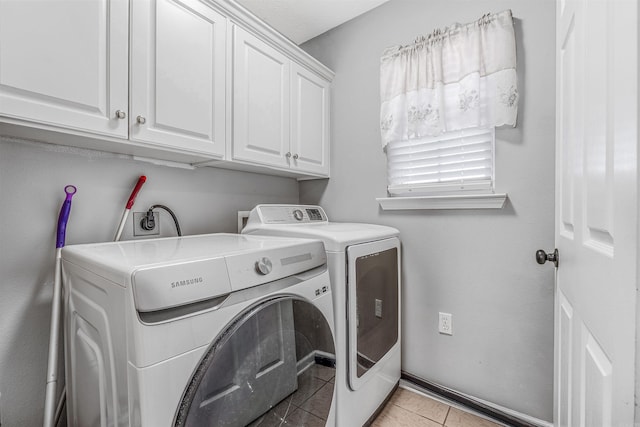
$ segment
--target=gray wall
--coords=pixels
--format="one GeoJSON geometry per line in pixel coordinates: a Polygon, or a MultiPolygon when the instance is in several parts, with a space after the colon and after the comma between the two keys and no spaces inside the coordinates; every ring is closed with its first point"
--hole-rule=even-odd
{"type": "Polygon", "coordinates": [[[555,3],[551,0],[393,0],[307,43],[302,47],[336,72],[332,94],[332,167],[330,180],[306,182],[300,185],[300,202],[323,205],[332,220],[380,223],[398,228],[403,242],[403,370],[419,377],[542,420],[552,421],[553,347],[553,267],[536,265],[533,255],[538,248],[552,249],[554,243],[555,3]],[[489,12],[498,12],[511,7],[516,21],[517,52],[520,99],[518,127],[496,131],[496,190],[509,193],[507,205],[502,210],[438,211],[381,211],[374,198],[386,196],[386,165],[379,134],[379,58],[385,47],[411,43],[417,36],[456,22],[470,22],[489,12]],[[438,311],[453,313],[453,336],[438,335],[437,329],[438,311]]]}
{"type": "MultiPolygon", "coordinates": [[[[217,232],[237,232],[236,211],[250,209],[257,203],[298,203],[298,185],[294,179],[282,178],[210,168],[187,170],[150,165],[110,154],[35,143],[24,143],[0,138],[0,216],[2,223],[0,230],[0,271],[2,275],[0,286],[0,415],[3,426],[37,426],[42,422],[54,263],[55,233],[59,209],[64,198],[63,187],[69,183],[77,186],[67,231],[67,244],[108,241],[112,239],[128,196],[139,175],[147,175],[148,180],[139,195],[133,210],[144,211],[153,203],[163,203],[176,212],[184,235],[217,232]]],[[[160,210],[162,236],[170,236],[175,234],[173,223],[167,214],[160,210]]],[[[131,215],[122,239],[132,238],[131,215]]]]}

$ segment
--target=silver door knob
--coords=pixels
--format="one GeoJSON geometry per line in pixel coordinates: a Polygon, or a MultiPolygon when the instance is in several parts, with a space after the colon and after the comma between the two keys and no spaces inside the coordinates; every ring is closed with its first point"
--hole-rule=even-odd
{"type": "Polygon", "coordinates": [[[145,124],[146,122],[146,121],[145,117],[138,115],[136,119],[137,123],[141,125],[145,124]]]}
{"type": "Polygon", "coordinates": [[[292,154],[290,153],[292,152],[287,152],[285,155],[286,158],[290,158],[292,154]]]}
{"type": "Polygon", "coordinates": [[[540,250],[536,251],[536,260],[538,264],[545,264],[545,262],[549,261],[554,263],[555,267],[558,267],[559,259],[559,254],[557,249],[555,249],[554,252],[550,253],[546,253],[544,250],[540,250]]]}
{"type": "Polygon", "coordinates": [[[126,118],[126,114],[125,112],[121,110],[117,110],[115,113],[116,118],[120,119],[124,119],[126,118]]]}
{"type": "Polygon", "coordinates": [[[294,160],[296,160],[300,157],[299,156],[298,154],[294,154],[293,157],[294,160]]]}

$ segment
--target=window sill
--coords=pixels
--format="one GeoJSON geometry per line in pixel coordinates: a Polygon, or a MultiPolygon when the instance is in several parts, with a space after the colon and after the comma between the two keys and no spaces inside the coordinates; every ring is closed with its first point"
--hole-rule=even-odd
{"type": "Polygon", "coordinates": [[[423,210],[446,209],[501,209],[504,205],[507,198],[507,193],[500,194],[479,194],[457,195],[429,196],[393,197],[377,198],[377,200],[383,210],[423,210]]]}

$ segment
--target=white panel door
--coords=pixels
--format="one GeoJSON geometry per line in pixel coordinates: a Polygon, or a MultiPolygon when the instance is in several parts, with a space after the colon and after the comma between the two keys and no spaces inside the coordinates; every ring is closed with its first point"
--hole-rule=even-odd
{"type": "Polygon", "coordinates": [[[233,159],[281,167],[288,167],[291,156],[289,149],[290,135],[289,125],[290,121],[290,60],[272,47],[238,27],[234,27],[233,78],[233,159]]]}
{"type": "Polygon", "coordinates": [[[225,101],[226,19],[197,0],[146,0],[132,2],[132,34],[130,139],[155,145],[222,157],[225,151],[225,101]]]}
{"type": "Polygon", "coordinates": [[[56,1],[30,1],[0,0],[0,115],[32,122],[60,126],[66,128],[126,138],[128,134],[126,115],[128,108],[128,0],[56,1]],[[121,118],[116,117],[119,109],[121,118]]]}
{"type": "Polygon", "coordinates": [[[638,66],[637,2],[625,0],[607,1],[595,0],[561,1],[557,2],[557,73],[556,242],[560,257],[556,278],[555,377],[554,422],[555,426],[632,426],[634,421],[635,339],[636,335],[637,227],[638,66]]]}
{"type": "Polygon", "coordinates": [[[292,63],[291,70],[291,139],[292,167],[301,171],[329,176],[329,82],[300,66],[292,63]]]}

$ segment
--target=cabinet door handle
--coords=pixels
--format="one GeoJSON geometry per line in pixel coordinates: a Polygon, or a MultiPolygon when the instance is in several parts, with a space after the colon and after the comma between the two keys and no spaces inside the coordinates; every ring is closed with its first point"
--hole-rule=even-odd
{"type": "Polygon", "coordinates": [[[286,158],[290,158],[292,154],[290,153],[292,152],[287,152],[285,155],[286,158]]]}
{"type": "Polygon", "coordinates": [[[299,156],[298,154],[294,154],[293,157],[294,160],[296,160],[300,157],[299,156]]]}
{"type": "Polygon", "coordinates": [[[121,110],[117,110],[115,113],[116,118],[120,119],[124,119],[126,118],[126,114],[125,112],[121,110]]]}
{"type": "Polygon", "coordinates": [[[145,117],[138,115],[136,119],[137,123],[141,125],[145,124],[146,122],[146,121],[145,117]]]}

